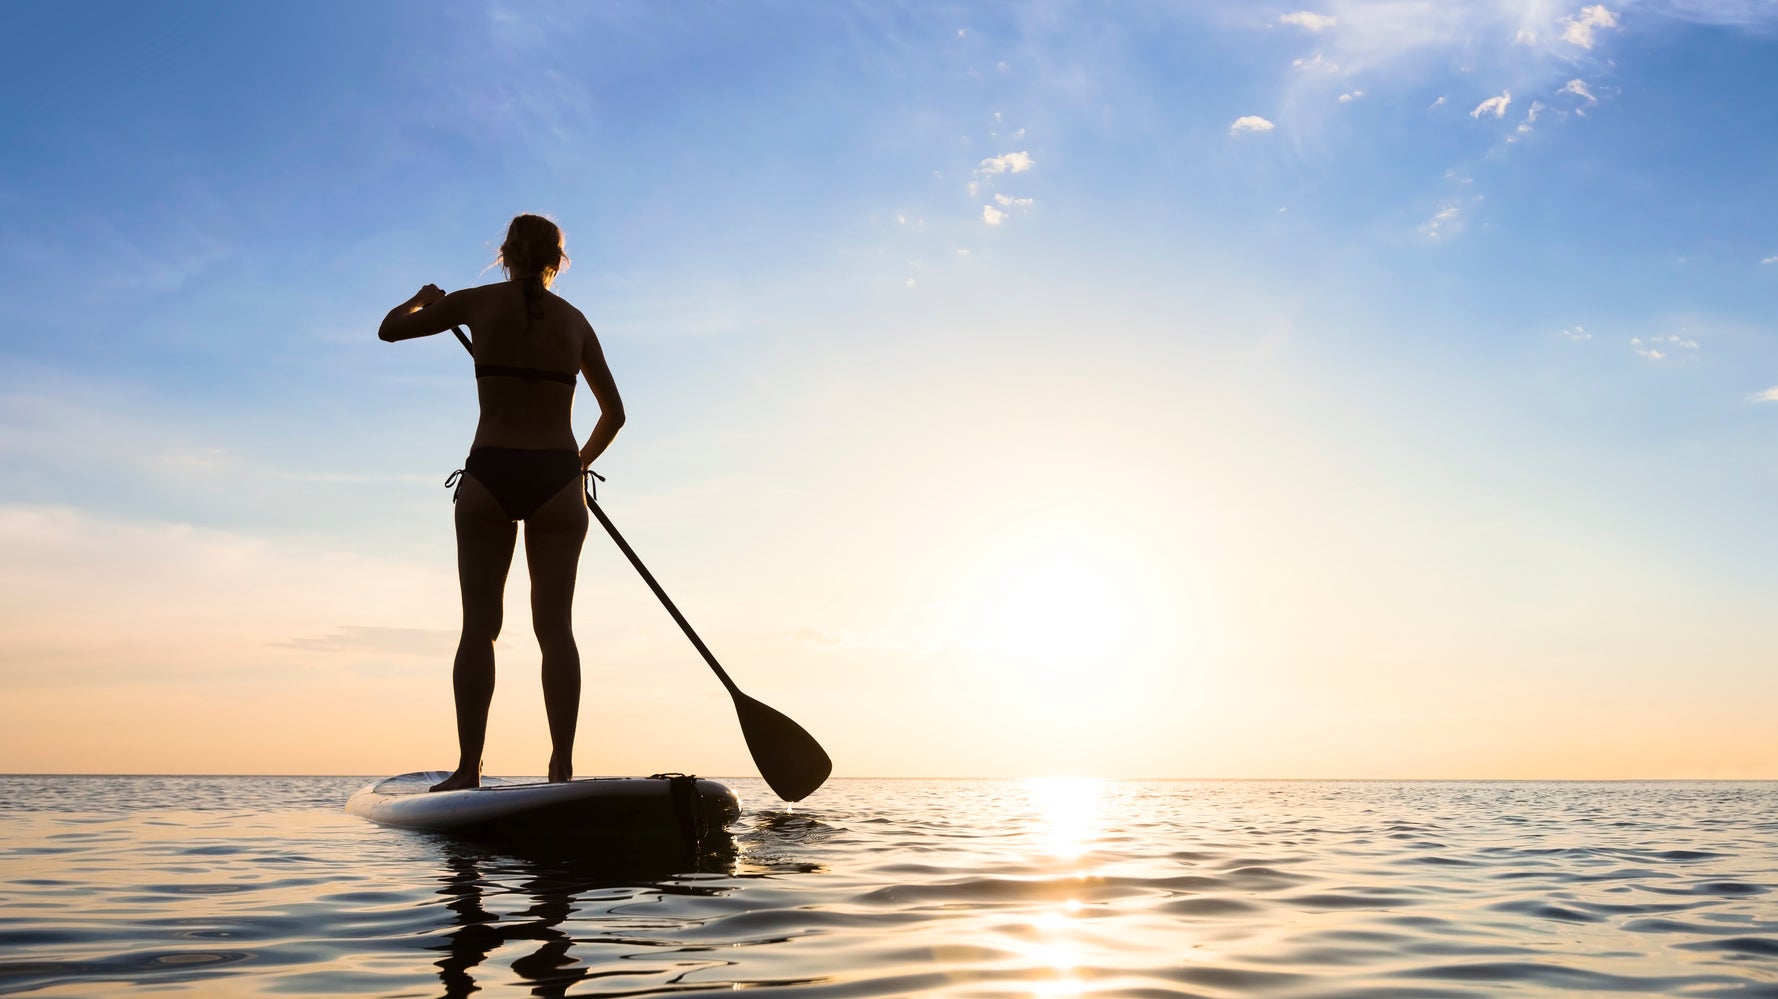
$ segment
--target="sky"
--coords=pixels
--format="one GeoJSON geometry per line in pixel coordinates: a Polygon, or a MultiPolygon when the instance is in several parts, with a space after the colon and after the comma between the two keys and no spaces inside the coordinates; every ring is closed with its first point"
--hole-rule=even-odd
{"type": "MultiPolygon", "coordinates": [[[[529,210],[558,219],[573,263],[556,286],[597,328],[629,417],[604,459],[601,503],[745,692],[804,724],[847,776],[1425,778],[1778,778],[1778,529],[1778,7],[1752,0],[1231,3],[311,4],[0,5],[0,770],[5,772],[394,773],[453,765],[449,664],[458,626],[448,476],[464,457],[476,418],[469,360],[449,337],[382,344],[377,322],[422,284],[484,284],[508,219],[529,210]]],[[[753,774],[727,695],[596,524],[582,560],[575,625],[585,665],[578,772],[753,774]]],[[[548,754],[520,557],[515,567],[486,758],[488,773],[542,774],[548,754]]],[[[582,386],[575,429],[590,432],[598,408],[582,386]]]]}

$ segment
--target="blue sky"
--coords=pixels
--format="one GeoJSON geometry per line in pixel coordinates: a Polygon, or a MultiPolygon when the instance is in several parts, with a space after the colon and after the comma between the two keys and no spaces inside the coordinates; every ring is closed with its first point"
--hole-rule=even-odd
{"type": "MultiPolygon", "coordinates": [[[[1704,752],[1699,735],[1757,724],[1748,704],[1773,697],[1778,499],[1778,13],[1760,3],[1400,3],[1310,4],[249,5],[182,8],[8,4],[0,127],[0,505],[13,605],[31,608],[0,648],[0,685],[37,724],[0,746],[0,769],[218,769],[231,728],[127,721],[143,697],[204,719],[243,698],[281,697],[291,718],[244,769],[407,770],[449,758],[445,666],[454,619],[445,474],[459,465],[474,423],[466,359],[450,340],[379,344],[375,322],[422,283],[478,283],[511,214],[543,210],[563,222],[574,264],[558,286],[599,328],[631,417],[607,460],[609,508],[747,688],[838,741],[840,773],[1007,774],[1024,767],[1150,776],[1778,776],[1778,747],[1747,732],[1704,752]],[[368,718],[390,696],[415,704],[397,732],[306,747],[303,718],[368,718]],[[119,745],[92,748],[66,736],[98,701],[117,717],[119,745]],[[910,716],[928,733],[915,753],[894,740],[910,716]],[[1166,703],[1205,723],[1187,737],[1166,703]]],[[[721,696],[595,536],[581,590],[590,686],[610,695],[609,767],[743,772],[721,696]],[[679,744],[638,724],[661,704],[692,703],[701,734],[679,744]]],[[[519,634],[495,718],[521,772],[540,738],[519,634]]]]}

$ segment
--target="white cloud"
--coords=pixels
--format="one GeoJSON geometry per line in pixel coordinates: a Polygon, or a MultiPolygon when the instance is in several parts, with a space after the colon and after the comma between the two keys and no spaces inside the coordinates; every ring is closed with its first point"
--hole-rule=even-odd
{"type": "Polygon", "coordinates": [[[1530,106],[1526,117],[1518,126],[1514,135],[1508,138],[1509,142],[1515,141],[1520,137],[1532,132],[1534,124],[1542,111],[1547,108],[1542,103],[1534,100],[1530,106]]]}
{"type": "Polygon", "coordinates": [[[905,286],[911,289],[915,287],[917,283],[915,277],[909,276],[905,282],[905,286]]]}
{"type": "Polygon", "coordinates": [[[1326,60],[1322,53],[1317,53],[1311,58],[1306,59],[1300,58],[1294,59],[1292,65],[1299,70],[1307,71],[1324,72],[1332,74],[1339,72],[1339,64],[1326,60]]]}
{"type": "Polygon", "coordinates": [[[1610,28],[1618,26],[1617,16],[1600,3],[1583,8],[1575,15],[1561,19],[1561,24],[1565,27],[1561,38],[1571,44],[1590,50],[1595,43],[1594,32],[1595,28],[1610,28]]]}
{"type": "Polygon", "coordinates": [[[1421,225],[1420,232],[1429,238],[1436,239],[1444,238],[1454,234],[1461,229],[1464,221],[1462,207],[1454,203],[1447,203],[1439,208],[1429,220],[1421,225]]]}
{"type": "Polygon", "coordinates": [[[1430,104],[1427,109],[1429,111],[1443,105],[1447,102],[1447,98],[1441,95],[1430,104]]]}
{"type": "Polygon", "coordinates": [[[989,176],[1005,173],[1017,174],[1030,170],[1034,163],[1028,152],[1021,151],[1007,153],[982,160],[977,169],[978,175],[989,176]]]}
{"type": "Polygon", "coordinates": [[[1778,264],[1778,254],[1761,259],[1760,263],[1765,265],[1778,264]]]}
{"type": "Polygon", "coordinates": [[[457,644],[458,632],[448,628],[427,629],[375,626],[342,625],[320,635],[294,637],[284,641],[268,643],[273,647],[320,653],[369,653],[396,656],[419,656],[437,661],[448,657],[457,644]]]}
{"type": "Polygon", "coordinates": [[[1333,26],[1337,23],[1337,17],[1324,15],[1306,11],[1298,11],[1282,14],[1279,19],[1280,23],[1296,25],[1312,32],[1318,32],[1333,26]]]}
{"type": "Polygon", "coordinates": [[[1672,356],[1693,356],[1699,347],[1698,340],[1677,334],[1662,334],[1648,337],[1633,337],[1628,341],[1634,353],[1649,360],[1662,360],[1672,356]]]}
{"type": "Polygon", "coordinates": [[[1000,225],[1007,214],[991,205],[984,205],[982,214],[983,220],[987,225],[994,226],[1000,225]]]}
{"type": "Polygon", "coordinates": [[[1029,209],[1034,203],[1034,198],[1016,198],[997,193],[994,200],[1003,207],[1015,207],[1023,209],[1029,209]]]}
{"type": "Polygon", "coordinates": [[[1581,326],[1577,325],[1570,328],[1566,328],[1560,331],[1560,335],[1568,340],[1577,342],[1590,340],[1593,335],[1581,326]]]}
{"type": "Polygon", "coordinates": [[[1356,90],[1351,92],[1343,93],[1336,99],[1341,103],[1347,103],[1365,96],[1365,91],[1361,90],[1356,90]]]}
{"type": "Polygon", "coordinates": [[[1471,116],[1478,119],[1485,114],[1490,114],[1497,119],[1502,118],[1511,101],[1510,92],[1504,91],[1501,95],[1485,100],[1471,112],[1471,116]]]}
{"type": "MultiPolygon", "coordinates": [[[[1317,0],[1324,15],[1338,18],[1336,27],[1312,35],[1313,46],[1290,54],[1307,58],[1316,52],[1339,67],[1341,74],[1380,87],[1383,76],[1424,84],[1426,67],[1443,64],[1461,73],[1476,72],[1523,90],[1540,93],[1581,72],[1578,66],[1591,65],[1610,34],[1619,29],[1622,16],[1598,0],[1481,0],[1317,0]],[[1576,37],[1593,45],[1590,50],[1572,43],[1576,37]]],[[[1766,0],[1652,0],[1646,6],[1663,18],[1686,22],[1736,22],[1778,27],[1778,5],[1766,0]]],[[[1291,73],[1290,87],[1312,87],[1316,74],[1291,73]]]]}
{"type": "Polygon", "coordinates": [[[0,566],[0,595],[9,611],[9,624],[0,642],[0,656],[10,664],[31,663],[59,669],[70,663],[104,673],[150,680],[169,674],[235,669],[243,659],[270,648],[306,653],[361,653],[372,659],[422,656],[449,648],[454,631],[454,584],[432,564],[394,562],[292,542],[177,523],[109,519],[67,507],[0,505],[0,547],[8,556],[0,566]]]}
{"type": "Polygon", "coordinates": [[[1571,80],[1562,88],[1562,92],[1578,95],[1590,102],[1596,102],[1597,98],[1593,94],[1585,82],[1577,78],[1571,80]]]}
{"type": "Polygon", "coordinates": [[[1765,403],[1778,403],[1778,386],[1774,386],[1757,394],[1753,397],[1753,401],[1765,403]]]}
{"type": "Polygon", "coordinates": [[[1235,120],[1230,127],[1230,134],[1237,134],[1243,132],[1265,132],[1273,130],[1275,126],[1272,122],[1260,116],[1254,115],[1246,115],[1235,120]]]}
{"type": "Polygon", "coordinates": [[[792,635],[793,640],[821,647],[829,647],[848,643],[851,639],[850,633],[844,631],[830,632],[817,628],[805,626],[796,630],[792,635]]]}

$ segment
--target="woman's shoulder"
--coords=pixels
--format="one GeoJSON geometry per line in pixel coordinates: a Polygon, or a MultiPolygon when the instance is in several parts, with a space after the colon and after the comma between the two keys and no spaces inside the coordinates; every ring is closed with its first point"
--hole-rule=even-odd
{"type": "Polygon", "coordinates": [[[553,291],[546,288],[545,293],[548,301],[560,308],[572,321],[590,326],[583,312],[571,302],[553,291]]]}

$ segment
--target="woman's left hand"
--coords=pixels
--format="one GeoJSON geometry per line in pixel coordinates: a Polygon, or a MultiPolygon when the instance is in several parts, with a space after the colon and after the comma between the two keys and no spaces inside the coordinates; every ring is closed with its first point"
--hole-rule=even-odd
{"type": "Polygon", "coordinates": [[[437,286],[429,283],[421,288],[414,296],[412,300],[417,308],[425,308],[445,297],[445,292],[437,286]]]}

